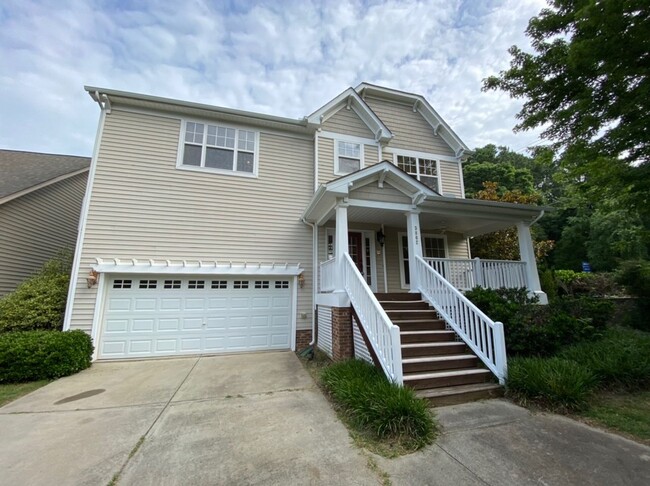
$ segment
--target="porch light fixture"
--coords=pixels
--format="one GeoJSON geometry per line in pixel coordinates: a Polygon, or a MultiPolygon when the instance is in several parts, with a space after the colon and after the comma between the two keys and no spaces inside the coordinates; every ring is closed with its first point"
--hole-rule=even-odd
{"type": "Polygon", "coordinates": [[[96,270],[91,270],[88,277],[86,279],[88,288],[90,288],[96,284],[98,280],[99,274],[96,270]]]}
{"type": "Polygon", "coordinates": [[[303,274],[301,273],[302,274],[298,275],[298,283],[301,289],[302,287],[303,289],[305,282],[305,278],[303,274]]]}
{"type": "Polygon", "coordinates": [[[385,243],[385,235],[381,229],[377,232],[376,237],[377,241],[381,247],[383,247],[385,243]]]}

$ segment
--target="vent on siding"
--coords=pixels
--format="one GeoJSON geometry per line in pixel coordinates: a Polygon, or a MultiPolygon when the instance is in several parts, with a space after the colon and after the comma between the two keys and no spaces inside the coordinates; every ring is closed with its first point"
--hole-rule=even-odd
{"type": "Polygon", "coordinates": [[[332,335],[331,312],[331,307],[318,306],[318,316],[317,347],[327,354],[330,358],[332,355],[332,335]]]}

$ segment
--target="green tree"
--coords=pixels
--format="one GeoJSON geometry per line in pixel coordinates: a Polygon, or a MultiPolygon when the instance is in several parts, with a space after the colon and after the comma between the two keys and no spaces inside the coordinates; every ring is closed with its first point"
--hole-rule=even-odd
{"type": "Polygon", "coordinates": [[[629,163],[646,164],[650,155],[650,133],[646,116],[650,111],[650,11],[647,0],[548,0],[549,6],[530,20],[526,31],[535,53],[528,53],[516,46],[510,48],[511,59],[510,68],[484,80],[483,90],[501,90],[509,93],[511,97],[525,99],[515,130],[525,130],[543,126],[542,137],[567,150],[616,158],[624,157],[629,163]]]}

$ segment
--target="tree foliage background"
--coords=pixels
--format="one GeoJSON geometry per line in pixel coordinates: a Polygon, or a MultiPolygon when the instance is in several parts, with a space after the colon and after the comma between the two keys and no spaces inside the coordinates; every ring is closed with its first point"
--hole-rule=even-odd
{"type": "MultiPolygon", "coordinates": [[[[510,68],[484,80],[483,90],[501,90],[524,101],[515,131],[543,127],[542,138],[551,143],[545,147],[533,147],[526,156],[492,144],[476,149],[464,167],[467,197],[484,197],[483,189],[489,189],[499,198],[514,192],[537,197],[539,203],[555,208],[534,227],[534,235],[538,241],[555,241],[555,247],[544,260],[546,264],[559,268],[580,270],[582,261],[590,261],[594,270],[612,270],[623,260],[648,258],[650,242],[650,124],[650,2],[646,0],[548,0],[548,7],[531,19],[526,31],[534,52],[527,52],[516,46],[510,47],[511,61],[510,68]],[[495,182],[497,187],[483,186],[483,182],[495,182]]],[[[472,251],[483,252],[482,241],[476,238],[472,242],[472,251]]],[[[507,238],[500,243],[507,247],[507,238]]],[[[500,245],[493,240],[492,247],[500,245]]]]}

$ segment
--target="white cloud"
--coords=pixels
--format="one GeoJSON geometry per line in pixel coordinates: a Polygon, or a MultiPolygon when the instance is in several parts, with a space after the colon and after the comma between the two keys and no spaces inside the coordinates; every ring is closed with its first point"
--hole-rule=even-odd
{"type": "Polygon", "coordinates": [[[501,93],[481,93],[481,79],[508,67],[510,45],[528,45],[523,32],[529,19],[546,4],[541,0],[336,2],[320,1],[263,2],[226,9],[221,2],[200,1],[147,3],[146,9],[112,1],[75,0],[55,2],[14,0],[0,7],[0,147],[62,153],[91,154],[99,110],[82,89],[87,84],[293,117],[305,116],[348,87],[365,81],[423,94],[471,148],[493,142],[521,149],[537,140],[538,133],[512,134],[520,103],[501,93]]]}

